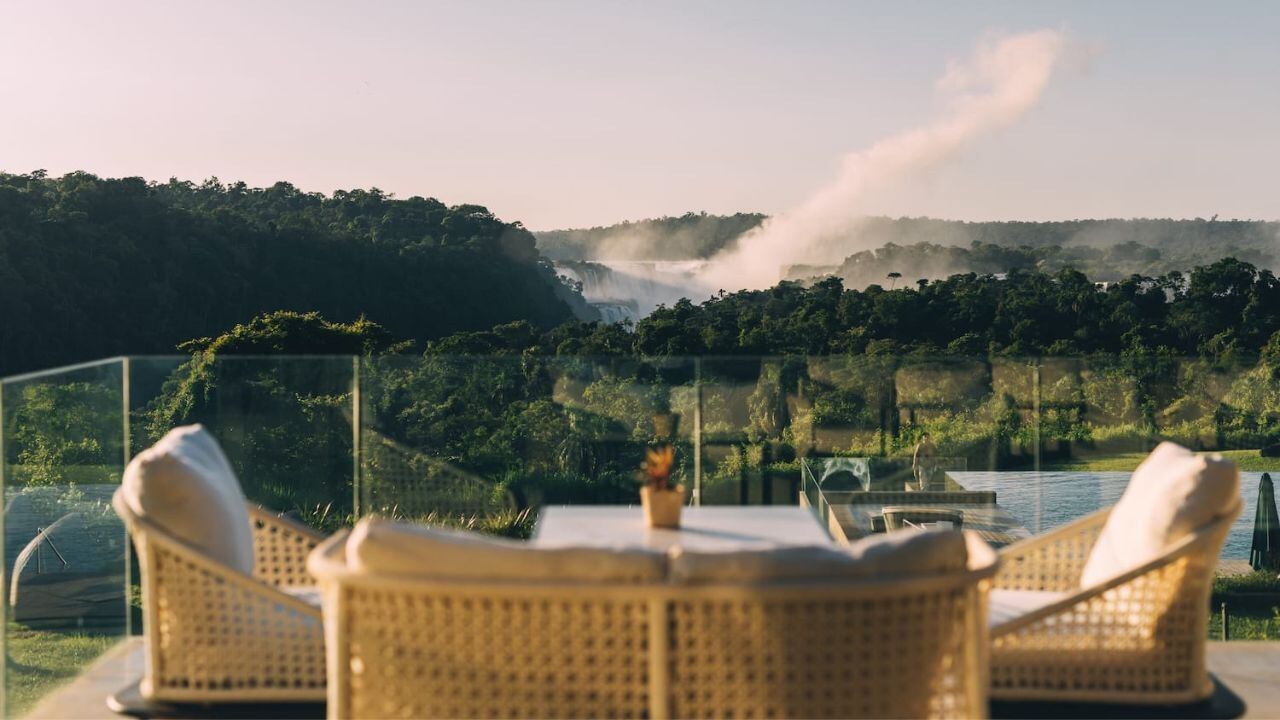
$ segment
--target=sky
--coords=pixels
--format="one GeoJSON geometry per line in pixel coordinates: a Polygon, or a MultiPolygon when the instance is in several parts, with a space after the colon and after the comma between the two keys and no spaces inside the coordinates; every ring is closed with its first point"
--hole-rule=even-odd
{"type": "Polygon", "coordinates": [[[436,2],[0,2],[0,172],[83,170],[110,177],[242,180],[257,187],[285,179],[310,192],[375,186],[400,197],[421,195],[452,203],[477,203],[533,229],[588,226],[694,211],[779,213],[796,206],[839,175],[842,157],[929,121],[940,113],[939,78],[987,37],[1047,29],[1063,34],[1067,50],[1037,104],[1014,124],[984,137],[941,165],[863,199],[868,213],[972,220],[1169,217],[1280,218],[1280,2],[1082,2],[607,2],[496,1],[436,2]]]}

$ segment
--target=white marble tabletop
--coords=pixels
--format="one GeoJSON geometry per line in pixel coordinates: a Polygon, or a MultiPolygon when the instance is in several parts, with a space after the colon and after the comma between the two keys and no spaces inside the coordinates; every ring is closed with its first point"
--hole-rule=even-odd
{"type": "Polygon", "coordinates": [[[663,551],[677,545],[693,550],[708,551],[754,550],[788,546],[828,545],[834,541],[809,510],[792,506],[724,506],[683,508],[681,528],[672,530],[647,528],[641,507],[637,506],[549,506],[542,510],[533,540],[537,545],[546,547],[584,546],[613,548],[640,547],[663,551]]]}

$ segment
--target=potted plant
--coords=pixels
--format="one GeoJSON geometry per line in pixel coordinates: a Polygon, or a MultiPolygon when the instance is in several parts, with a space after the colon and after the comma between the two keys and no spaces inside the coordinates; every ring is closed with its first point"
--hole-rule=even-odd
{"type": "Polygon", "coordinates": [[[646,458],[641,467],[643,484],[640,491],[642,505],[648,526],[656,528],[678,528],[680,524],[680,514],[685,501],[685,489],[683,485],[673,485],[671,478],[674,462],[674,447],[668,444],[658,448],[646,450],[646,458]]]}

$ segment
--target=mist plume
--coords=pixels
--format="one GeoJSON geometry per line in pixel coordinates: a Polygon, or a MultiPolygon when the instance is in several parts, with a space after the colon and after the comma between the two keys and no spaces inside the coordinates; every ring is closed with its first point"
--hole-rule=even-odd
{"type": "Polygon", "coordinates": [[[706,288],[731,290],[769,288],[780,280],[783,266],[798,262],[839,262],[842,256],[831,255],[857,249],[839,241],[851,235],[865,208],[860,206],[868,191],[909,177],[943,163],[983,136],[1014,123],[1038,102],[1063,51],[1064,37],[1059,31],[1043,30],[987,39],[979,44],[972,57],[963,63],[952,60],[936,86],[948,101],[944,112],[929,124],[882,139],[868,149],[845,156],[839,176],[796,208],[773,217],[712,258],[696,280],[706,288]]]}

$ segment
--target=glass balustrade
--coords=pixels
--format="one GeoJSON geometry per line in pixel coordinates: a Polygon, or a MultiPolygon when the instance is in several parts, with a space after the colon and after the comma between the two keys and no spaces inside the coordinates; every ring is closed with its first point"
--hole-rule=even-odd
{"type": "Polygon", "coordinates": [[[428,356],[194,357],[123,357],[0,381],[0,472],[3,478],[6,615],[4,713],[17,717],[124,638],[139,633],[137,584],[125,531],[109,504],[129,459],[174,426],[202,422],[222,443],[250,500],[329,532],[372,514],[459,526],[515,537],[528,537],[544,504],[635,504],[638,467],[647,446],[669,442],[676,447],[677,477],[697,505],[806,505],[838,539],[848,540],[902,526],[957,522],[1002,546],[1114,503],[1140,459],[1160,440],[1174,440],[1197,450],[1224,452],[1241,465],[1245,509],[1221,553],[1224,572],[1245,573],[1261,473],[1280,470],[1280,381],[1262,364],[1220,365],[1197,359],[826,357],[692,357],[428,356]]]}

